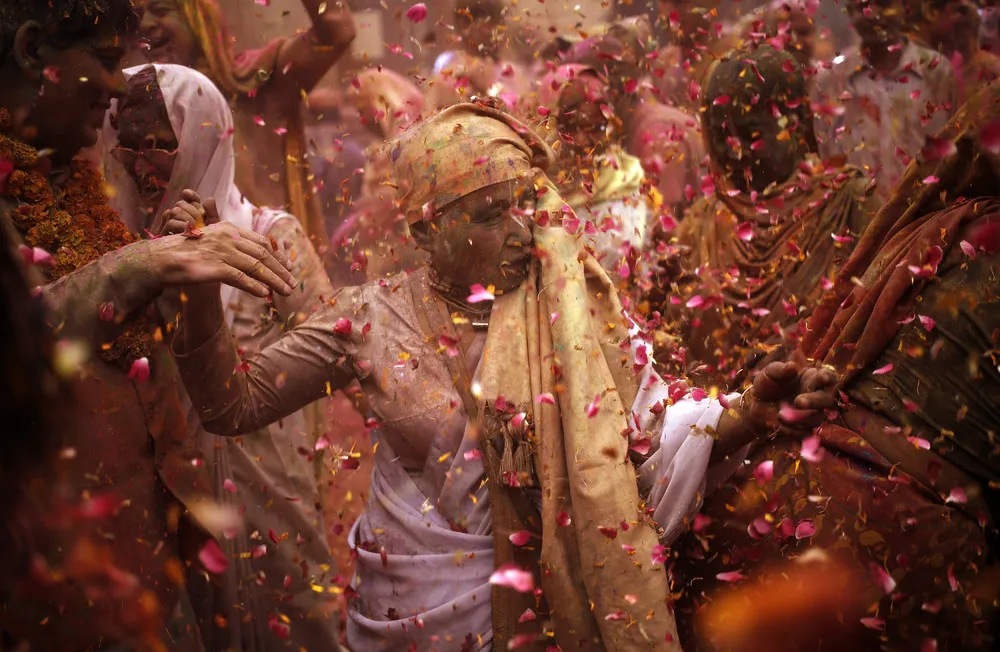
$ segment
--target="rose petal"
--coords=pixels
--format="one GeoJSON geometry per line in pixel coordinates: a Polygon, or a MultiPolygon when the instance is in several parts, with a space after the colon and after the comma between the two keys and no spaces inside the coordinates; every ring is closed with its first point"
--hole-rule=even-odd
{"type": "Polygon", "coordinates": [[[534,578],[531,572],[522,569],[511,563],[502,566],[495,571],[490,577],[490,583],[494,585],[510,588],[516,591],[524,593],[531,591],[534,587],[534,578]]]}
{"type": "Polygon", "coordinates": [[[872,375],[882,375],[890,373],[894,367],[893,363],[889,363],[885,365],[872,371],[872,375]]]}
{"type": "Polygon", "coordinates": [[[471,304],[489,301],[494,301],[495,297],[492,286],[489,289],[485,288],[480,284],[473,284],[470,288],[471,295],[467,298],[467,302],[471,304]]]}
{"type": "Polygon", "coordinates": [[[890,594],[896,589],[896,582],[888,572],[881,566],[872,562],[869,566],[872,579],[886,594],[890,594]]]}
{"type": "Polygon", "coordinates": [[[774,465],[773,461],[769,460],[761,463],[756,467],[753,473],[754,477],[759,484],[764,484],[772,480],[773,476],[773,469],[774,465]]]}
{"type": "Polygon", "coordinates": [[[406,17],[414,23],[418,24],[426,19],[428,12],[426,5],[423,3],[416,3],[409,8],[406,13],[406,17]]]}
{"type": "Polygon", "coordinates": [[[797,524],[794,535],[797,540],[809,538],[815,535],[817,531],[817,527],[813,521],[808,519],[804,519],[797,524]]]}
{"type": "Polygon", "coordinates": [[[526,530],[520,530],[509,535],[509,539],[514,546],[522,546],[528,543],[532,536],[531,532],[526,530]]]}
{"type": "Polygon", "coordinates": [[[801,442],[800,457],[811,463],[819,463],[823,458],[825,451],[821,444],[820,438],[814,435],[805,439],[801,442]]]}
{"type": "Polygon", "coordinates": [[[234,482],[230,479],[226,478],[224,481],[223,486],[224,490],[230,493],[237,493],[237,488],[234,482]]]}
{"type": "Polygon", "coordinates": [[[339,318],[336,322],[333,328],[333,333],[338,336],[343,337],[349,337],[352,332],[352,323],[349,319],[343,318],[339,318]]]}
{"type": "Polygon", "coordinates": [[[279,618],[277,614],[271,613],[268,617],[268,625],[272,632],[280,639],[288,639],[290,635],[290,625],[279,618]]]}
{"type": "Polygon", "coordinates": [[[722,581],[729,582],[735,582],[747,579],[747,577],[738,571],[730,571],[717,574],[716,578],[722,581]]]}
{"type": "Polygon", "coordinates": [[[219,574],[223,573],[227,570],[229,563],[227,558],[216,541],[210,538],[204,545],[198,553],[198,558],[203,567],[211,573],[219,574]]]}
{"type": "Polygon", "coordinates": [[[142,383],[148,381],[150,377],[150,364],[148,358],[143,357],[134,361],[131,366],[128,376],[129,380],[142,383]]]}

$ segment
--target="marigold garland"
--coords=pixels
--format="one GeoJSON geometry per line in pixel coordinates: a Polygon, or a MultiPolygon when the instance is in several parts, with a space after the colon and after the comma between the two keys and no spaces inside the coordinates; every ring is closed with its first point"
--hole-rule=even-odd
{"type": "MultiPolygon", "coordinates": [[[[51,253],[55,264],[44,270],[49,281],[54,281],[105,255],[137,240],[109,205],[101,174],[91,163],[76,159],[71,163],[69,180],[62,189],[54,192],[43,170],[43,163],[48,162],[34,148],[7,135],[10,121],[6,111],[0,110],[0,160],[6,160],[13,166],[2,188],[2,194],[17,202],[17,208],[10,213],[15,226],[27,245],[43,249],[51,253]]],[[[137,359],[148,356],[153,348],[152,324],[147,316],[141,315],[132,319],[128,327],[109,345],[102,348],[100,355],[107,362],[127,366],[137,359]]]]}

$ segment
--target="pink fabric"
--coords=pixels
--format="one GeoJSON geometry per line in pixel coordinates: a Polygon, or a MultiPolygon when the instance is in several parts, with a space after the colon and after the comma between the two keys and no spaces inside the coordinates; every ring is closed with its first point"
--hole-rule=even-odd
{"type": "Polygon", "coordinates": [[[648,96],[635,109],[635,113],[630,119],[631,127],[625,135],[627,151],[640,159],[648,175],[659,178],[658,188],[663,197],[664,204],[669,206],[690,203],[686,187],[690,185],[696,192],[699,188],[700,168],[705,154],[703,141],[697,119],[678,109],[664,104],[648,96]]]}

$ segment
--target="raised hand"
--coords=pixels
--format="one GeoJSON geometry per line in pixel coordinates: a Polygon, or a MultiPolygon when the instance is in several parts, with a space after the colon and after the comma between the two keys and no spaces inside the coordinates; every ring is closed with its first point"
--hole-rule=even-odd
{"type": "Polygon", "coordinates": [[[296,283],[290,272],[291,264],[281,251],[275,251],[266,237],[220,221],[213,199],[203,203],[194,191],[185,191],[178,205],[164,213],[161,228],[164,232],[181,232],[150,241],[153,264],[164,287],[168,288],[207,284],[224,283],[259,297],[266,297],[271,290],[287,297],[296,283]],[[204,228],[197,227],[200,220],[205,224],[204,228]]]}

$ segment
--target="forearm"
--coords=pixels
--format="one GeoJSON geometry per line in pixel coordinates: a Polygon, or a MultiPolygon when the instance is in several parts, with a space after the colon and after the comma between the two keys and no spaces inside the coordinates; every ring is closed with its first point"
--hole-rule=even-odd
{"type": "Polygon", "coordinates": [[[302,0],[302,4],[310,18],[317,41],[320,45],[345,48],[356,38],[356,27],[350,13],[350,9],[346,2],[339,0],[329,3],[324,0],[302,0]]]}
{"type": "Polygon", "coordinates": [[[349,358],[345,342],[333,334],[334,325],[340,314],[329,309],[293,330],[252,358],[242,360],[224,317],[218,288],[212,294],[192,292],[184,306],[180,328],[173,342],[173,350],[183,382],[206,430],[215,434],[232,436],[250,432],[273,423],[349,383],[355,377],[349,370],[338,366],[349,358]]]}
{"type": "Polygon", "coordinates": [[[304,321],[323,304],[333,296],[334,292],[321,260],[298,220],[287,216],[276,223],[269,233],[288,257],[292,264],[292,274],[300,282],[288,297],[274,296],[274,308],[288,329],[293,328],[304,321]]]}
{"type": "Polygon", "coordinates": [[[42,291],[54,327],[63,336],[83,338],[96,343],[110,342],[121,332],[129,318],[147,307],[161,292],[163,287],[152,260],[147,242],[138,242],[105,255],[89,264],[43,287],[42,291]]]}

